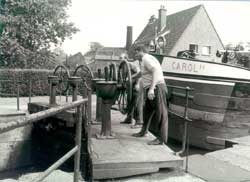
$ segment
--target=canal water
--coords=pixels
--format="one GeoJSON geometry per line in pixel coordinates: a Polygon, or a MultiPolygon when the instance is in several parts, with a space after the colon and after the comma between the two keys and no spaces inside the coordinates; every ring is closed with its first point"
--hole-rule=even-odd
{"type": "MultiPolygon", "coordinates": [[[[68,135],[67,137],[64,136],[63,140],[64,142],[59,145],[52,146],[53,141],[57,140],[59,135],[58,134],[56,138],[54,134],[54,139],[50,139],[52,135],[47,133],[46,136],[44,132],[39,132],[39,135],[37,132],[35,140],[40,141],[42,136],[43,140],[44,141],[48,141],[44,143],[42,142],[39,143],[40,147],[35,151],[34,150],[34,154],[39,161],[37,161],[34,165],[21,168],[7,171],[4,171],[0,172],[0,180],[3,180],[8,178],[17,179],[21,176],[26,174],[33,173],[41,172],[47,169],[57,158],[61,156],[71,147],[68,141],[70,141],[72,136],[68,135]],[[40,152],[48,155],[39,155],[39,151],[40,152]],[[57,150],[54,149],[57,148],[57,150]]],[[[182,144],[180,142],[170,139],[169,138],[169,142],[168,146],[175,152],[179,152],[182,148],[182,144]]],[[[71,173],[73,172],[73,158],[68,162],[67,162],[59,168],[60,170],[71,173]]],[[[199,148],[191,146],[190,145],[189,151],[189,155],[200,154],[204,154],[208,152],[210,152],[209,151],[199,148]]],[[[183,157],[187,155],[184,152],[181,156],[183,157]]],[[[83,162],[85,166],[82,167],[86,168],[87,163],[83,162]]],[[[83,141],[83,146],[87,144],[83,141]]],[[[89,176],[87,175],[89,174],[85,173],[85,177],[89,176]]],[[[83,153],[85,152],[87,151],[83,151],[83,153]]]]}
{"type": "MultiPolygon", "coordinates": [[[[168,144],[168,145],[174,152],[178,152],[182,150],[182,143],[179,141],[177,141],[173,139],[169,139],[168,144]]],[[[206,149],[199,148],[194,146],[189,146],[188,155],[200,154],[203,155],[209,152],[212,152],[206,149]]],[[[183,157],[187,155],[187,150],[185,150],[185,151],[181,156],[183,157]]]]}

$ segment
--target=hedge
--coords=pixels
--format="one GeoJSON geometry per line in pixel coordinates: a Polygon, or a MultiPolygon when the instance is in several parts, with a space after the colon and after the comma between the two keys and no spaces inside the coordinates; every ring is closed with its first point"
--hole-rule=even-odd
{"type": "Polygon", "coordinates": [[[28,96],[29,94],[29,81],[31,81],[32,89],[32,96],[36,96],[47,95],[49,94],[49,91],[48,76],[53,74],[53,70],[39,69],[0,69],[0,96],[4,96],[8,97],[12,96],[16,96],[17,90],[17,83],[19,83],[20,91],[20,96],[28,96]]]}

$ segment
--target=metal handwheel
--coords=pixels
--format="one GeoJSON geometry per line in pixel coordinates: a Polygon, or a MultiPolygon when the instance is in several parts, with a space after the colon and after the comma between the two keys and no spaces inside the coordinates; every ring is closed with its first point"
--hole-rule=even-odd
{"type": "Polygon", "coordinates": [[[85,83],[89,89],[90,87],[91,89],[91,85],[93,77],[93,73],[90,68],[86,65],[79,65],[75,70],[73,74],[73,76],[77,76],[81,77],[81,78],[85,83]]]}
{"type": "Polygon", "coordinates": [[[58,65],[54,70],[53,74],[54,76],[58,76],[59,78],[59,88],[62,93],[65,93],[69,88],[68,79],[70,76],[70,74],[68,68],[63,65],[58,65]]]}
{"type": "Polygon", "coordinates": [[[117,99],[120,112],[124,114],[125,114],[128,112],[128,108],[131,102],[132,98],[132,79],[130,67],[128,62],[126,61],[122,61],[119,66],[118,72],[118,76],[119,94],[118,99],[117,99]]]}
{"type": "Polygon", "coordinates": [[[110,71],[109,76],[109,80],[114,81],[118,80],[117,79],[117,69],[115,64],[113,63],[109,65],[109,69],[110,71]]]}

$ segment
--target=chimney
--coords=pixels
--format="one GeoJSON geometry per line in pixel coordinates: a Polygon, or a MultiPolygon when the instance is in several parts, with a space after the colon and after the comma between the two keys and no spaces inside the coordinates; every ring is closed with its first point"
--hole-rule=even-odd
{"type": "Polygon", "coordinates": [[[132,26],[127,26],[127,30],[126,45],[126,50],[129,51],[129,50],[132,45],[133,38],[132,37],[132,26]]]}
{"type": "Polygon", "coordinates": [[[166,25],[166,13],[167,11],[163,5],[161,5],[159,10],[158,19],[158,24],[157,33],[161,32],[161,31],[166,25]]]}

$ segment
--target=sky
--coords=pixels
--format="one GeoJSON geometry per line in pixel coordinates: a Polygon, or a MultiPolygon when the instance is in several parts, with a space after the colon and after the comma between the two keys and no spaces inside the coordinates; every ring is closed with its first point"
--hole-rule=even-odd
{"type": "Polygon", "coordinates": [[[152,0],[72,0],[72,5],[68,8],[69,21],[73,22],[76,27],[80,29],[78,33],[73,35],[72,39],[67,39],[62,45],[63,50],[68,54],[74,54],[81,51],[83,54],[89,50],[90,42],[98,42],[107,47],[124,47],[126,43],[126,36],[127,26],[133,26],[133,41],[138,37],[148,22],[151,15],[158,17],[158,10],[162,4],[167,10],[167,15],[202,4],[203,4],[211,20],[223,43],[224,44],[232,43],[235,44],[239,42],[250,42],[250,25],[249,21],[250,17],[250,1],[191,1],[185,0],[187,1],[152,0]]]}

